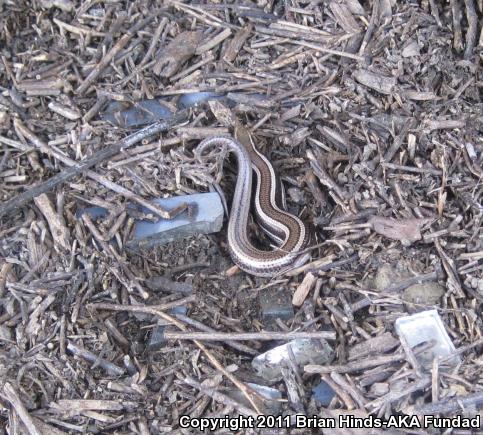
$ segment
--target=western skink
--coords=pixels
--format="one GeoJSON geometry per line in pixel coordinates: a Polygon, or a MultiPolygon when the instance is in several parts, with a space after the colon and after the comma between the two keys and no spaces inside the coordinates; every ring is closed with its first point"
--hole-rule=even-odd
{"type": "Polygon", "coordinates": [[[200,155],[208,148],[217,147],[223,147],[236,155],[238,167],[237,180],[231,208],[228,226],[228,243],[230,254],[234,262],[243,270],[253,275],[265,277],[275,276],[303,263],[307,259],[302,252],[309,242],[310,238],[309,232],[305,224],[297,217],[283,210],[282,198],[283,190],[271,164],[265,156],[257,151],[251,140],[244,140],[243,144],[232,138],[226,137],[211,137],[201,141],[195,152],[200,155]],[[278,245],[276,249],[269,251],[260,250],[250,242],[247,232],[251,196],[252,192],[252,169],[255,173],[257,180],[254,199],[255,215],[264,230],[278,245]]]}

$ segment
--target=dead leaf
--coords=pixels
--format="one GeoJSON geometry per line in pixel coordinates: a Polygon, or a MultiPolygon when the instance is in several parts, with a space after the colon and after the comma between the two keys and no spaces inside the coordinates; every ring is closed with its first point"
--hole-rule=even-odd
{"type": "Polygon", "coordinates": [[[421,239],[421,228],[431,220],[427,219],[419,219],[415,218],[396,220],[395,219],[378,216],[374,216],[368,221],[372,226],[374,231],[388,238],[396,240],[405,240],[411,242],[413,242],[421,239]]]}
{"type": "Polygon", "coordinates": [[[173,76],[186,61],[194,55],[197,47],[201,40],[201,33],[194,31],[188,31],[179,34],[165,46],[157,56],[158,60],[153,68],[153,72],[157,75],[167,78],[173,76]]]}

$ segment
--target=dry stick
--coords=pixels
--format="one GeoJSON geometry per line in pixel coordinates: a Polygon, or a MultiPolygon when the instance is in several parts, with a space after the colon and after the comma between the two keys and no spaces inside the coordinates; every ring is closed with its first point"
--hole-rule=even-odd
{"type": "Polygon", "coordinates": [[[163,17],[157,27],[154,34],[149,47],[140,63],[134,67],[134,68],[128,76],[120,81],[120,84],[124,84],[128,82],[137,74],[142,71],[143,68],[146,64],[154,52],[154,51],[163,31],[168,23],[168,19],[165,17],[163,17]]]}
{"type": "Polygon", "coordinates": [[[402,391],[398,390],[391,391],[385,395],[380,397],[376,399],[371,402],[367,403],[367,407],[377,408],[384,404],[392,403],[396,400],[406,396],[414,392],[422,390],[426,388],[431,385],[431,379],[429,376],[425,376],[408,385],[407,388],[403,389],[402,391]]]}
{"type": "Polygon", "coordinates": [[[336,383],[332,377],[326,374],[321,376],[321,380],[323,380],[337,395],[344,404],[348,411],[353,410],[355,406],[354,402],[351,397],[345,389],[337,383],[336,383]]]}
{"type": "Polygon", "coordinates": [[[379,8],[380,10],[379,4],[380,0],[374,0],[373,7],[371,17],[365,34],[359,50],[359,54],[362,55],[364,54],[367,46],[371,38],[375,28],[379,20],[379,8]]]}
{"type": "Polygon", "coordinates": [[[439,401],[439,362],[437,357],[436,356],[433,360],[431,372],[431,390],[432,402],[434,403],[439,401]]]}
{"type": "Polygon", "coordinates": [[[414,408],[413,413],[420,415],[428,415],[452,413],[474,407],[477,409],[483,405],[483,391],[479,391],[465,396],[458,396],[454,398],[447,398],[435,403],[424,404],[414,408]]]}
{"type": "Polygon", "coordinates": [[[216,27],[220,27],[220,26],[232,28],[237,28],[236,26],[229,23],[223,21],[219,18],[203,10],[203,8],[194,6],[176,1],[177,0],[172,0],[168,2],[184,12],[194,16],[199,20],[204,22],[211,26],[216,27]]]}
{"type": "Polygon", "coordinates": [[[86,112],[82,118],[83,123],[88,123],[93,117],[97,115],[108,99],[109,98],[105,95],[97,95],[97,99],[93,106],[86,112]]]}
{"type": "Polygon", "coordinates": [[[421,365],[417,359],[416,358],[412,350],[410,345],[402,333],[399,337],[400,342],[403,349],[406,355],[406,359],[413,368],[416,374],[419,378],[422,378],[422,369],[421,365]]]}
{"type": "Polygon", "coordinates": [[[132,305],[126,306],[108,303],[95,303],[88,306],[89,309],[98,310],[123,311],[126,311],[138,313],[150,314],[156,316],[161,311],[170,309],[179,306],[185,305],[196,300],[196,295],[191,295],[185,298],[175,300],[175,301],[162,304],[147,306],[139,305],[132,305]]]}
{"type": "MultiPolygon", "coordinates": [[[[361,360],[348,362],[347,364],[343,365],[324,366],[311,364],[303,366],[306,373],[319,374],[326,374],[335,372],[338,373],[349,373],[392,363],[403,361],[406,359],[406,355],[401,353],[397,353],[392,355],[384,355],[365,358],[361,360]]],[[[421,354],[434,347],[434,343],[430,342],[424,342],[412,349],[412,350],[416,356],[421,354]]]]}
{"type": "Polygon", "coordinates": [[[114,338],[121,346],[124,349],[129,349],[129,342],[119,330],[116,325],[114,321],[110,318],[108,318],[104,320],[104,324],[110,333],[114,338]]]}
{"type": "Polygon", "coordinates": [[[401,165],[385,162],[381,162],[381,166],[382,166],[389,169],[396,170],[406,171],[406,172],[422,174],[432,174],[438,176],[440,176],[444,173],[440,170],[431,168],[421,168],[401,165]]]}
{"type": "Polygon", "coordinates": [[[210,397],[214,400],[227,406],[231,406],[243,415],[257,417],[256,413],[224,394],[211,387],[204,386],[196,381],[190,377],[187,377],[183,380],[186,384],[196,388],[201,392],[206,395],[210,397]]]}
{"type": "Polygon", "coordinates": [[[435,2],[435,0],[429,0],[431,8],[431,13],[435,19],[439,27],[443,26],[442,25],[438,9],[437,5],[435,2]]]}
{"type": "Polygon", "coordinates": [[[364,409],[368,400],[364,397],[361,391],[354,385],[350,383],[341,375],[335,372],[330,374],[330,376],[335,383],[341,387],[350,394],[350,395],[358,405],[360,409],[364,409]]]}
{"type": "Polygon", "coordinates": [[[153,276],[145,280],[145,284],[149,289],[157,291],[162,290],[171,293],[192,294],[194,290],[193,285],[188,283],[182,282],[177,282],[170,279],[166,276],[153,276]]]}
{"type": "Polygon", "coordinates": [[[191,340],[214,341],[224,341],[229,340],[242,341],[257,340],[261,341],[280,340],[285,340],[289,341],[295,339],[318,339],[335,340],[336,336],[334,332],[325,331],[311,332],[277,332],[231,333],[209,332],[178,332],[164,331],[164,339],[181,340],[191,340]]]}
{"type": "MultiPolygon", "coordinates": [[[[68,159],[71,163],[69,168],[54,176],[45,182],[26,191],[7,201],[0,205],[0,218],[9,212],[22,206],[37,196],[41,194],[49,191],[59,184],[68,180],[79,174],[86,172],[89,168],[119,153],[123,149],[128,148],[146,138],[155,134],[165,131],[186,118],[187,112],[183,111],[175,115],[172,119],[166,120],[161,120],[137,132],[102,150],[81,162],[68,159]]],[[[44,152],[52,155],[52,150],[42,143],[29,131],[30,134],[35,141],[31,141],[44,152]],[[40,144],[46,146],[43,150],[40,144]]],[[[101,177],[94,172],[88,171],[98,177],[101,177]]],[[[55,153],[56,158],[59,153],[55,153]]],[[[158,215],[158,210],[154,212],[158,215]]],[[[24,129],[21,133],[24,134],[24,129]]],[[[152,210],[154,208],[148,207],[152,210]]]]}
{"type": "Polygon", "coordinates": [[[389,163],[393,158],[397,152],[401,147],[404,141],[407,137],[409,130],[415,128],[416,124],[414,120],[412,120],[405,124],[399,134],[394,140],[392,144],[386,151],[382,162],[386,162],[389,163]]]}
{"type": "Polygon", "coordinates": [[[12,406],[31,435],[42,435],[42,433],[36,425],[33,419],[29,414],[25,406],[22,402],[17,392],[9,382],[5,382],[3,389],[3,395],[5,398],[12,406]]]}
{"type": "MultiPolygon", "coordinates": [[[[180,314],[175,314],[175,317],[187,324],[197,329],[210,333],[216,333],[217,331],[212,328],[207,326],[200,322],[190,318],[190,317],[180,314]]],[[[225,343],[231,347],[242,352],[244,352],[254,356],[258,355],[259,352],[252,348],[232,340],[224,340],[225,343]]]]}
{"type": "Polygon", "coordinates": [[[281,373],[286,387],[288,400],[292,409],[299,413],[305,413],[304,407],[301,400],[300,395],[300,387],[298,387],[296,376],[294,372],[290,366],[288,367],[283,364],[281,368],[281,373]]]}
{"type": "Polygon", "coordinates": [[[309,149],[306,154],[310,162],[312,169],[317,176],[320,180],[322,184],[323,184],[329,189],[333,191],[342,199],[346,199],[347,195],[345,191],[336,183],[332,179],[325,169],[321,166],[314,154],[312,150],[309,149]]]}
{"type": "Polygon", "coordinates": [[[440,364],[445,362],[451,359],[456,355],[459,355],[463,353],[468,352],[467,351],[479,346],[483,346],[483,337],[470,344],[461,347],[457,349],[450,354],[444,357],[441,357],[439,361],[440,364]]]}
{"type": "Polygon", "coordinates": [[[468,23],[468,28],[466,36],[466,46],[464,54],[464,59],[469,60],[472,55],[476,40],[477,32],[478,19],[475,8],[473,0],[465,0],[466,12],[468,23]]]}
{"type": "MultiPolygon", "coordinates": [[[[158,308],[155,308],[143,306],[128,306],[103,303],[91,304],[87,308],[97,309],[101,309],[117,311],[123,311],[143,313],[155,315],[173,324],[183,331],[187,332],[187,328],[181,321],[162,311],[158,308]]],[[[250,390],[231,373],[226,370],[218,361],[212,353],[206,348],[204,344],[197,340],[192,340],[198,348],[203,351],[208,359],[216,369],[217,369],[237,386],[253,407],[258,414],[261,414],[261,411],[251,396],[250,390]]]]}
{"type": "Polygon", "coordinates": [[[463,45],[462,41],[461,20],[461,10],[459,0],[450,0],[452,14],[453,32],[454,36],[453,41],[453,45],[456,51],[461,51],[463,45]]]}
{"type": "MultiPolygon", "coordinates": [[[[23,284],[29,282],[37,271],[45,264],[46,264],[50,257],[51,252],[50,249],[46,249],[46,250],[38,262],[29,268],[29,271],[23,276],[19,282],[23,284]]],[[[1,293],[1,273],[0,275],[0,295],[1,293]]]]}
{"type": "Polygon", "coordinates": [[[3,150],[3,156],[0,162],[0,171],[2,171],[6,163],[10,156],[10,152],[4,143],[3,150]]]}
{"type": "MultiPolygon", "coordinates": [[[[135,194],[129,190],[90,170],[86,170],[86,174],[89,178],[93,179],[112,191],[116,192],[131,200],[136,202],[152,211],[158,215],[166,219],[170,219],[176,216],[187,208],[187,204],[183,204],[173,210],[169,211],[162,209],[160,206],[152,204],[135,194]]],[[[43,152],[52,156],[69,166],[73,166],[77,164],[76,161],[51,148],[41,140],[23,124],[20,120],[16,119],[14,122],[14,127],[20,134],[28,139],[43,152]]]]}
{"type": "Polygon", "coordinates": [[[384,294],[393,294],[400,291],[404,290],[410,286],[414,284],[418,284],[429,281],[433,281],[443,277],[442,268],[438,266],[435,271],[420,275],[408,278],[396,284],[390,286],[385,290],[384,294]]]}
{"type": "Polygon", "coordinates": [[[96,79],[99,75],[109,64],[119,51],[130,41],[137,31],[141,29],[153,19],[153,17],[149,17],[133,25],[117,42],[93,69],[76,91],[79,94],[83,94],[88,88],[96,79]]]}
{"type": "Polygon", "coordinates": [[[472,174],[479,178],[483,178],[483,172],[480,167],[473,163],[468,154],[466,147],[464,147],[463,150],[463,156],[466,164],[468,168],[472,174]]]}
{"type": "Polygon", "coordinates": [[[297,41],[295,40],[290,43],[303,46],[314,49],[314,50],[329,54],[347,58],[355,60],[359,62],[366,62],[365,58],[361,56],[347,52],[343,52],[343,51],[326,48],[322,46],[316,44],[303,41],[297,41]]]}
{"type": "MultiPolygon", "coordinates": [[[[289,276],[294,276],[300,273],[307,272],[307,271],[317,273],[322,272],[346,265],[358,260],[359,254],[356,253],[348,258],[329,262],[329,261],[324,261],[324,259],[316,260],[298,268],[292,270],[285,275],[289,276]]],[[[330,255],[324,258],[327,260],[330,255]]]]}
{"type": "Polygon", "coordinates": [[[14,266],[10,263],[4,262],[0,269],[0,298],[2,298],[4,294],[5,288],[6,287],[7,277],[13,267],[14,266]]]}
{"type": "Polygon", "coordinates": [[[113,376],[122,376],[126,370],[112,363],[85,349],[78,347],[71,343],[67,343],[67,350],[74,355],[87,361],[93,364],[93,368],[99,366],[109,374],[113,376]]]}

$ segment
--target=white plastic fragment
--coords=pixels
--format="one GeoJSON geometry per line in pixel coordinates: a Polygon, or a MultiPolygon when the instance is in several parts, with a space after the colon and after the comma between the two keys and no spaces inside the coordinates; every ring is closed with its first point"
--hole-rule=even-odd
{"type": "Polygon", "coordinates": [[[252,361],[252,366],[258,375],[269,381],[277,379],[281,376],[281,369],[289,364],[289,353],[288,349],[290,345],[296,361],[299,367],[309,364],[313,364],[320,365],[328,363],[333,357],[333,350],[329,344],[323,339],[296,339],[285,344],[274,348],[256,357],[252,361]]]}
{"type": "MultiPolygon", "coordinates": [[[[279,415],[281,408],[281,404],[282,394],[277,389],[252,383],[247,383],[247,385],[267,400],[262,401],[255,396],[252,397],[262,412],[268,415],[279,415]]],[[[248,407],[250,406],[250,404],[243,393],[237,389],[231,389],[226,392],[226,395],[248,407]]]]}
{"type": "MultiPolygon", "coordinates": [[[[395,323],[395,327],[398,335],[403,337],[412,348],[424,342],[429,342],[434,341],[434,346],[416,357],[425,367],[431,367],[434,358],[441,358],[449,356],[455,352],[455,348],[446,330],[437,310],[428,310],[408,316],[398,318],[395,323]]],[[[446,362],[453,365],[457,364],[460,360],[459,356],[455,355],[446,362]]]]}

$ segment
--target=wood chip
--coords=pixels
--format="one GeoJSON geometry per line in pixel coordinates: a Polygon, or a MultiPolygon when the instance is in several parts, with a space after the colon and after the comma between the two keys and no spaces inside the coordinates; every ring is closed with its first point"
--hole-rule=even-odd
{"type": "Polygon", "coordinates": [[[49,226],[52,236],[54,240],[55,246],[59,246],[66,251],[70,250],[70,236],[68,228],[66,227],[63,219],[54,209],[47,195],[44,193],[34,198],[35,203],[44,216],[49,226]]]}
{"type": "Polygon", "coordinates": [[[310,291],[314,285],[316,280],[316,276],[310,272],[308,272],[301,283],[297,288],[293,296],[292,300],[292,304],[296,306],[301,306],[307,297],[310,291]]]}
{"type": "Polygon", "coordinates": [[[397,83],[396,78],[361,69],[357,69],[359,70],[354,71],[353,75],[356,80],[363,85],[380,93],[390,95],[395,89],[397,83]]]}

